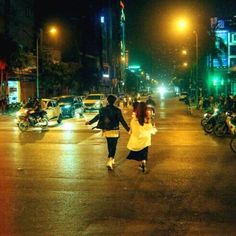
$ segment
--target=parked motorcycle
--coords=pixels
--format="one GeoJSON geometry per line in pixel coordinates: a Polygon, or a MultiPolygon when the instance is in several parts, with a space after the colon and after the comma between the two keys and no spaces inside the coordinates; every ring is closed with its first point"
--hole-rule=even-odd
{"type": "Polygon", "coordinates": [[[18,113],[17,122],[18,128],[22,131],[27,131],[29,127],[39,127],[43,129],[46,129],[48,126],[48,120],[46,114],[48,114],[44,111],[42,111],[35,113],[34,110],[30,109],[23,109],[18,113]]]}
{"type": "Polygon", "coordinates": [[[212,116],[213,113],[211,112],[208,112],[204,113],[202,120],[201,118],[201,124],[203,128],[207,123],[208,119],[212,116]]]}
{"type": "Polygon", "coordinates": [[[203,127],[205,132],[208,133],[212,133],[213,131],[214,126],[222,119],[222,113],[219,109],[215,109],[214,113],[210,116],[206,122],[206,123],[203,127]]]}
{"type": "Polygon", "coordinates": [[[236,135],[234,135],[231,139],[230,143],[230,147],[232,151],[236,153],[236,135]]]}
{"type": "Polygon", "coordinates": [[[215,125],[213,130],[214,134],[218,137],[222,137],[226,135],[228,133],[234,134],[235,133],[236,125],[236,116],[231,113],[233,112],[226,112],[225,115],[225,119],[219,122],[215,125]]]}

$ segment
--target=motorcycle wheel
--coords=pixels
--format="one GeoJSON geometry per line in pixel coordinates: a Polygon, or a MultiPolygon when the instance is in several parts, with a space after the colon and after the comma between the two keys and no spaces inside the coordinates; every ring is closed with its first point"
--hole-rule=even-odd
{"type": "Polygon", "coordinates": [[[208,118],[204,118],[201,120],[201,124],[203,128],[207,123],[208,118]]]}
{"type": "Polygon", "coordinates": [[[230,147],[232,151],[236,153],[236,136],[233,136],[230,142],[230,147]]]}
{"type": "Polygon", "coordinates": [[[212,133],[213,131],[214,125],[211,123],[207,123],[204,127],[204,131],[207,133],[212,133]]]}
{"type": "Polygon", "coordinates": [[[23,132],[28,130],[29,126],[29,123],[26,121],[21,121],[18,123],[18,127],[22,132],[23,130],[23,132]]]}
{"type": "Polygon", "coordinates": [[[218,137],[222,137],[225,136],[228,130],[227,125],[224,123],[220,123],[216,124],[213,130],[214,134],[218,137]]]}
{"type": "Polygon", "coordinates": [[[41,126],[42,129],[46,129],[48,126],[48,119],[45,117],[43,117],[41,121],[40,120],[41,126]]]}

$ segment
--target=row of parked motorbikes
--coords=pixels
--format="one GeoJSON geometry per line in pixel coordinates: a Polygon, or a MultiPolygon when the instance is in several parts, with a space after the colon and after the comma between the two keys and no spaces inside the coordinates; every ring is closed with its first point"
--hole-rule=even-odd
{"type": "Polygon", "coordinates": [[[236,153],[236,114],[231,111],[225,111],[218,108],[215,108],[213,112],[209,112],[211,111],[205,113],[204,116],[201,121],[201,124],[205,132],[209,134],[212,133],[216,136],[219,137],[223,137],[227,135],[231,135],[230,146],[231,150],[236,153]]]}

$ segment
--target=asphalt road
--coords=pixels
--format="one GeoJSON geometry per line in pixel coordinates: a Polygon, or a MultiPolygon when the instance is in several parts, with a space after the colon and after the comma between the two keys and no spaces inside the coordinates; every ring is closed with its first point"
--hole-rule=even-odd
{"type": "MultiPolygon", "coordinates": [[[[126,160],[127,152],[126,146],[129,136],[122,127],[116,158],[116,166],[114,171],[108,171],[105,166],[107,154],[105,141],[98,130],[91,130],[91,126],[84,126],[85,120],[91,118],[94,114],[86,114],[85,118],[76,118],[64,120],[61,125],[51,124],[48,130],[44,132],[35,129],[22,133],[14,126],[13,117],[0,116],[0,235],[99,235],[198,235],[236,235],[236,154],[229,149],[229,137],[221,139],[205,134],[200,125],[200,115],[195,110],[192,116],[188,115],[185,106],[176,99],[158,101],[158,117],[157,121],[158,133],[152,138],[152,145],[149,150],[148,172],[144,174],[138,169],[138,162],[126,160]]],[[[123,114],[128,122],[131,116],[131,109],[124,109],[123,114]]]]}

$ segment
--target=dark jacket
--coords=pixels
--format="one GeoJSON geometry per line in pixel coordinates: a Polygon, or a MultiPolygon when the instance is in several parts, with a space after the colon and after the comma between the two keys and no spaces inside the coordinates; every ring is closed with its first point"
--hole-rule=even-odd
{"type": "Polygon", "coordinates": [[[99,110],[99,114],[96,115],[93,119],[89,121],[89,124],[92,124],[99,120],[103,115],[107,116],[109,119],[109,128],[106,129],[109,130],[119,130],[119,123],[121,123],[126,130],[129,131],[130,128],[128,126],[126,122],[123,117],[122,113],[120,109],[112,105],[107,105],[107,106],[102,108],[99,110]]]}

